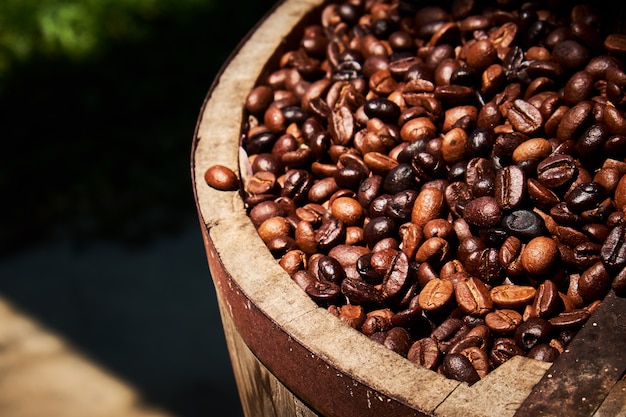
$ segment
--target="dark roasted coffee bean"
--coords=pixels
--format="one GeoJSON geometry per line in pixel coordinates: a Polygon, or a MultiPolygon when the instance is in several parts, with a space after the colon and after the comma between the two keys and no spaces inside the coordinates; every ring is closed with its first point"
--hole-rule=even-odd
{"type": "Polygon", "coordinates": [[[339,261],[331,257],[327,256],[322,256],[318,262],[318,272],[320,279],[338,284],[340,284],[346,276],[345,272],[339,261]]]}
{"type": "Polygon", "coordinates": [[[611,286],[611,277],[605,268],[602,262],[597,262],[582,273],[578,282],[578,290],[583,299],[589,302],[602,299],[608,292],[611,286]]]}
{"type": "Polygon", "coordinates": [[[366,307],[378,307],[382,306],[384,302],[384,298],[381,292],[372,285],[365,282],[350,278],[345,278],[341,284],[341,291],[351,304],[360,305],[366,307]]]}
{"type": "Polygon", "coordinates": [[[543,343],[548,342],[552,331],[552,326],[548,320],[536,317],[532,317],[518,326],[515,332],[515,339],[517,345],[526,351],[528,351],[537,345],[543,343]]]}
{"type": "Polygon", "coordinates": [[[385,297],[397,297],[410,283],[411,278],[409,264],[409,260],[406,254],[400,251],[393,257],[392,264],[383,278],[382,287],[382,292],[385,297]]]}
{"type": "Polygon", "coordinates": [[[281,192],[281,196],[288,197],[298,203],[306,200],[311,187],[313,186],[314,180],[312,176],[308,171],[293,169],[286,173],[283,187],[281,192]]]}
{"type": "Polygon", "coordinates": [[[554,328],[558,330],[569,329],[578,329],[586,322],[590,315],[589,311],[585,309],[573,309],[575,310],[564,311],[553,317],[549,318],[549,321],[554,328]]]}
{"type": "Polygon", "coordinates": [[[373,98],[364,103],[364,110],[367,116],[371,118],[377,118],[386,123],[396,123],[400,114],[400,109],[398,105],[392,101],[385,98],[373,98]]]}
{"type": "Polygon", "coordinates": [[[537,360],[547,362],[553,362],[557,359],[559,355],[559,351],[555,348],[548,344],[544,343],[543,344],[539,344],[535,346],[527,353],[527,357],[537,360]]]}
{"type": "Polygon", "coordinates": [[[441,367],[442,374],[448,378],[457,380],[462,382],[466,382],[470,385],[480,380],[480,377],[470,361],[467,357],[459,353],[454,354],[448,354],[443,359],[441,367]]]}
{"type": "Polygon", "coordinates": [[[465,181],[470,188],[474,197],[493,196],[495,192],[495,187],[496,171],[491,161],[486,158],[481,157],[477,157],[470,160],[467,164],[465,177],[465,181]]]}
{"type": "Polygon", "coordinates": [[[381,240],[388,237],[392,236],[395,230],[396,226],[394,220],[389,217],[382,216],[380,217],[376,217],[370,220],[365,226],[363,230],[364,240],[367,244],[372,245],[381,240]]]}
{"type": "Polygon", "coordinates": [[[392,194],[392,195],[407,189],[416,188],[417,182],[413,170],[409,164],[399,164],[389,172],[385,177],[383,183],[383,189],[388,193],[392,194]]]}
{"type": "Polygon", "coordinates": [[[606,267],[613,271],[622,269],[626,264],[626,225],[622,225],[616,226],[612,228],[606,240],[602,246],[600,254],[602,260],[606,267]]]}
{"type": "Polygon", "coordinates": [[[534,312],[538,317],[549,318],[560,312],[563,308],[563,301],[560,296],[559,291],[555,283],[550,280],[546,280],[539,285],[532,306],[534,312]]]}
{"type": "Polygon", "coordinates": [[[341,220],[331,217],[329,217],[323,221],[315,236],[315,240],[319,248],[320,249],[325,251],[329,250],[339,244],[344,242],[346,234],[346,229],[345,225],[341,220]]]}
{"type": "Polygon", "coordinates": [[[341,294],[340,286],[332,282],[326,281],[314,281],[305,288],[305,291],[310,298],[314,301],[320,305],[326,306],[332,304],[336,303],[341,294]]]}
{"type": "Polygon", "coordinates": [[[546,232],[546,228],[544,220],[538,214],[533,211],[523,209],[519,209],[505,215],[502,219],[502,226],[507,232],[523,241],[528,241],[542,235],[546,232]]]}
{"type": "Polygon", "coordinates": [[[593,182],[586,182],[578,185],[573,188],[568,195],[565,201],[566,201],[568,209],[576,213],[578,213],[595,208],[606,196],[606,190],[599,183],[593,182]]]}
{"type": "Polygon", "coordinates": [[[561,186],[574,178],[574,177],[577,172],[577,168],[573,158],[569,155],[561,154],[555,154],[546,158],[539,163],[537,167],[537,177],[542,184],[550,188],[556,188],[561,186]]]}
{"type": "Polygon", "coordinates": [[[483,197],[479,197],[472,200],[466,205],[463,211],[463,215],[466,221],[471,224],[480,227],[489,227],[497,225],[501,220],[501,210],[495,198],[493,197],[485,196],[483,197]]]}

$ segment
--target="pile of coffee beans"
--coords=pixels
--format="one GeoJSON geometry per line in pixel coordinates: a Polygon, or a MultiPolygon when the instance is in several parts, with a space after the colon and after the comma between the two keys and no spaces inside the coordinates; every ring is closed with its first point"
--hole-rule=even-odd
{"type": "Polygon", "coordinates": [[[280,63],[246,97],[242,147],[249,157],[242,171],[242,190],[248,213],[260,236],[280,265],[313,301],[350,326],[411,361],[456,380],[474,383],[516,354],[547,362],[554,361],[610,290],[626,294],[626,66],[626,36],[616,32],[592,4],[568,1],[464,0],[440,1],[400,0],[349,0],[325,5],[316,22],[304,27],[297,46],[280,56],[280,63]]]}

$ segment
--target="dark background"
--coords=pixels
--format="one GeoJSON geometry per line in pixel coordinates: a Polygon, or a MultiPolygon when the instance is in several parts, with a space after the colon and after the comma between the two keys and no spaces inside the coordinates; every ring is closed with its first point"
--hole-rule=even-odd
{"type": "Polygon", "coordinates": [[[0,110],[0,191],[0,296],[7,299],[76,346],[92,360],[138,389],[146,400],[181,417],[242,415],[219,318],[214,290],[208,270],[193,197],[190,168],[191,144],[200,108],[216,74],[236,45],[273,5],[274,1],[186,1],[177,6],[169,0],[156,0],[151,8],[126,7],[142,0],[68,2],[86,7],[101,3],[96,13],[83,14],[63,11],[70,28],[59,25],[60,40],[50,41],[32,16],[41,16],[41,4],[57,5],[56,1],[5,0],[0,10],[0,110]],[[71,44],[73,38],[62,38],[72,26],[92,30],[95,41],[71,44]],[[22,27],[30,46],[18,49],[22,27]]]}

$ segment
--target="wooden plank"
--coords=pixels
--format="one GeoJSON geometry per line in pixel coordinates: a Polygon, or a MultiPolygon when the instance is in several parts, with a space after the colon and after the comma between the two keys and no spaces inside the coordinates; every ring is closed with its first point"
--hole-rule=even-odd
{"type": "Polygon", "coordinates": [[[574,339],[537,384],[516,413],[515,417],[557,416],[582,417],[593,416],[615,384],[621,379],[626,369],[626,306],[626,298],[618,297],[611,291],[574,339]]]}

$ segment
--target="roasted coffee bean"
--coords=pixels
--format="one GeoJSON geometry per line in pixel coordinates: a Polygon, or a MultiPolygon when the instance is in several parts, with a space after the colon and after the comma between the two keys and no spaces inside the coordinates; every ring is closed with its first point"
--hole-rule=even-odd
{"type": "Polygon", "coordinates": [[[559,293],[559,291],[555,283],[550,280],[546,280],[539,285],[532,305],[533,313],[542,318],[549,318],[555,315],[563,309],[563,301],[559,293]]]}
{"type": "Polygon", "coordinates": [[[392,261],[392,265],[388,270],[383,279],[382,286],[382,292],[385,297],[396,297],[403,291],[410,282],[411,276],[409,266],[409,260],[406,254],[400,251],[396,253],[392,261]]]}
{"type": "Polygon", "coordinates": [[[326,251],[345,241],[346,231],[345,225],[341,220],[331,217],[329,217],[323,221],[315,236],[315,240],[319,249],[326,251]]]}
{"type": "Polygon", "coordinates": [[[418,195],[413,205],[411,221],[419,226],[423,227],[428,221],[441,217],[445,210],[444,195],[441,191],[436,188],[428,187],[422,189],[418,195]]]}
{"type": "Polygon", "coordinates": [[[506,272],[512,277],[519,276],[525,273],[521,260],[521,256],[523,249],[523,245],[520,239],[514,236],[508,236],[502,244],[498,253],[498,258],[500,263],[506,272]]]}
{"type": "Polygon", "coordinates": [[[440,352],[436,340],[431,337],[423,338],[416,341],[412,344],[407,354],[407,359],[412,362],[428,369],[435,370],[439,364],[440,360],[440,352]]]}
{"type": "Polygon", "coordinates": [[[337,301],[341,294],[340,286],[332,282],[326,281],[314,281],[305,288],[306,294],[314,301],[320,305],[325,306],[333,304],[337,301]]]}
{"type": "Polygon", "coordinates": [[[456,285],[455,292],[456,300],[459,306],[465,313],[473,315],[484,315],[493,309],[493,302],[488,288],[481,280],[471,277],[467,279],[462,280],[456,285]]]}
{"type": "Polygon", "coordinates": [[[495,198],[488,196],[476,198],[467,203],[463,211],[463,215],[467,222],[478,227],[489,227],[497,225],[501,220],[501,210],[495,198]]]}
{"type": "Polygon", "coordinates": [[[497,171],[495,179],[495,197],[499,207],[503,210],[510,210],[515,208],[521,204],[526,194],[526,176],[522,168],[516,165],[509,165],[497,171]]]}
{"type": "Polygon", "coordinates": [[[626,264],[626,225],[622,224],[621,225],[613,227],[601,248],[600,256],[606,267],[613,271],[622,269],[626,264]]]}
{"type": "Polygon", "coordinates": [[[305,201],[308,195],[309,190],[313,186],[314,180],[311,174],[305,170],[291,169],[285,175],[284,184],[281,192],[281,196],[288,197],[298,203],[305,201]]]}
{"type": "Polygon", "coordinates": [[[365,320],[361,328],[362,333],[368,336],[379,334],[380,338],[375,338],[379,343],[383,344],[389,330],[393,327],[391,323],[391,319],[393,316],[393,312],[387,308],[382,308],[380,309],[374,310],[367,313],[365,320]]]}
{"type": "Polygon", "coordinates": [[[505,337],[506,338],[499,338],[494,341],[493,346],[490,353],[490,359],[496,367],[507,361],[509,359],[514,356],[526,356],[524,350],[516,344],[514,339],[505,337]]]}
{"type": "Polygon", "coordinates": [[[494,287],[490,290],[491,297],[496,307],[503,309],[517,309],[522,308],[530,303],[534,298],[536,294],[536,290],[533,286],[515,285],[501,285],[494,287]]]}
{"type": "Polygon", "coordinates": [[[546,158],[539,163],[537,167],[537,177],[542,184],[550,188],[556,188],[561,186],[573,179],[577,171],[576,165],[573,158],[569,155],[561,154],[555,154],[546,158]]]}
{"type": "Polygon", "coordinates": [[[485,315],[485,323],[490,330],[498,334],[507,335],[512,335],[515,330],[522,322],[522,315],[515,310],[509,309],[497,309],[485,315]]]}
{"type": "Polygon", "coordinates": [[[515,332],[515,339],[518,346],[528,352],[534,347],[539,344],[548,342],[552,330],[552,326],[548,320],[537,317],[532,317],[518,326],[515,332]]]}
{"type": "Polygon", "coordinates": [[[511,235],[516,237],[525,242],[529,241],[544,234],[546,231],[546,227],[543,218],[533,211],[522,209],[513,211],[502,218],[502,226],[505,231],[511,235]]]}
{"type": "Polygon", "coordinates": [[[474,197],[493,196],[494,192],[496,175],[496,171],[491,161],[485,158],[477,157],[472,159],[467,163],[465,177],[465,181],[468,185],[474,197]]]}
{"type": "Polygon", "coordinates": [[[318,273],[320,280],[328,281],[333,283],[340,284],[346,276],[345,272],[339,261],[331,257],[327,256],[322,256],[318,261],[318,273]]]}
{"type": "Polygon", "coordinates": [[[204,175],[204,178],[207,184],[213,188],[224,191],[229,191],[236,190],[239,186],[239,181],[235,173],[227,167],[222,165],[213,165],[207,169],[204,175]]]}
{"type": "Polygon", "coordinates": [[[595,208],[606,196],[606,191],[603,186],[596,182],[585,182],[575,186],[569,193],[565,200],[566,203],[569,210],[573,212],[578,213],[595,208]]]}
{"type": "Polygon", "coordinates": [[[400,114],[400,107],[392,101],[382,97],[380,98],[374,98],[365,102],[364,106],[364,110],[367,116],[371,118],[377,118],[387,123],[396,122],[400,114]]]}
{"type": "Polygon", "coordinates": [[[527,357],[537,360],[547,362],[553,362],[557,359],[559,355],[559,351],[555,348],[546,343],[536,345],[527,353],[527,357]]]}
{"type": "Polygon", "coordinates": [[[383,183],[383,188],[387,193],[394,194],[407,189],[415,188],[417,184],[411,165],[407,164],[399,164],[389,172],[385,177],[383,183]]]}
{"type": "Polygon", "coordinates": [[[354,329],[360,329],[364,322],[366,317],[366,314],[362,306],[358,305],[345,304],[339,307],[339,311],[338,318],[343,322],[344,322],[354,329]]]}
{"type": "Polygon", "coordinates": [[[589,311],[585,309],[573,309],[575,310],[564,311],[553,317],[549,318],[549,322],[554,328],[558,330],[569,329],[578,329],[586,322],[590,315],[589,311]]]}
{"type": "Polygon", "coordinates": [[[442,362],[441,369],[442,374],[448,378],[457,380],[462,382],[466,382],[470,385],[480,380],[480,377],[469,359],[465,356],[459,353],[454,354],[449,354],[444,357],[442,362]]]}
{"type": "Polygon", "coordinates": [[[603,262],[597,262],[582,273],[578,282],[578,290],[583,299],[589,302],[602,299],[608,292],[611,286],[611,277],[605,268],[603,262]]]}
{"type": "Polygon", "coordinates": [[[556,242],[551,238],[543,236],[539,236],[530,240],[525,247],[522,253],[522,264],[527,272],[531,274],[537,275],[546,274],[558,260],[559,253],[556,242]]]}
{"type": "Polygon", "coordinates": [[[518,99],[513,101],[512,105],[508,111],[507,116],[516,131],[529,135],[533,134],[539,130],[542,126],[544,121],[540,111],[531,104],[523,100],[518,99]]]}
{"type": "Polygon", "coordinates": [[[396,226],[394,220],[389,217],[382,216],[380,217],[376,217],[372,219],[367,223],[363,229],[364,241],[370,246],[383,239],[392,236],[395,230],[396,226]]]}
{"type": "Polygon", "coordinates": [[[372,285],[365,282],[350,278],[345,278],[341,284],[341,291],[350,303],[351,304],[364,306],[365,308],[378,307],[382,306],[384,302],[384,298],[381,292],[372,285]]]}
{"type": "Polygon", "coordinates": [[[547,187],[540,183],[538,179],[532,178],[527,179],[527,191],[530,199],[540,208],[545,209],[549,209],[561,201],[558,195],[547,187]]]}
{"type": "Polygon", "coordinates": [[[419,294],[419,306],[424,310],[431,311],[440,309],[448,304],[453,297],[454,291],[453,285],[451,281],[435,278],[427,283],[419,294]]]}

